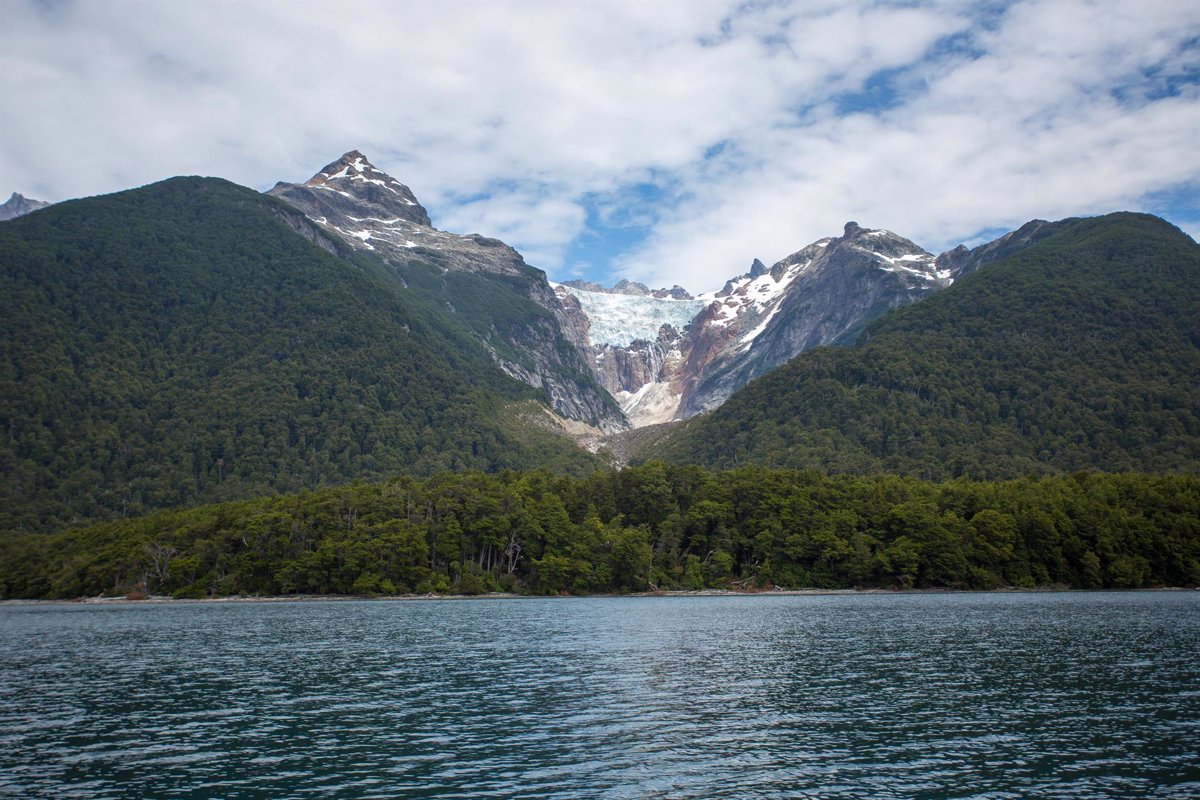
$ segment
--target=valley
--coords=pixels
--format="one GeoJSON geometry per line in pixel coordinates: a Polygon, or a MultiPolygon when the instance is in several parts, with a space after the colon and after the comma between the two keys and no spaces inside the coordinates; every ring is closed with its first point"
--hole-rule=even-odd
{"type": "Polygon", "coordinates": [[[352,150],[301,184],[281,183],[263,194],[216,179],[178,178],[117,194],[49,205],[12,204],[18,216],[0,225],[4,261],[0,443],[4,596],[61,596],[145,589],[187,596],[249,592],[627,592],[647,589],[832,586],[931,587],[1191,585],[1199,574],[1198,538],[1185,531],[1200,455],[1200,246],[1165,221],[1140,213],[1029,223],[980,246],[932,254],[901,235],[852,223],[768,266],[759,260],[714,291],[554,281],[497,238],[438,230],[411,190],[352,150]],[[1077,519],[1120,518],[1108,536],[1077,519]],[[1085,488],[1061,482],[1081,471],[1100,471],[1085,488]],[[1059,495],[1081,492],[1065,512],[1059,495]]]}

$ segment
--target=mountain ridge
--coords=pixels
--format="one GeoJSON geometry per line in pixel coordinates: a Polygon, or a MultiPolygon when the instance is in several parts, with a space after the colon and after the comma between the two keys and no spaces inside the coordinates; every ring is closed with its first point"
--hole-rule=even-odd
{"type": "Polygon", "coordinates": [[[1042,237],[1007,258],[967,275],[947,289],[868,324],[856,347],[812,349],[742,388],[721,407],[654,441],[657,456],[715,467],[751,463],[852,472],[891,471],[925,477],[1003,477],[1080,469],[1174,471],[1200,468],[1200,247],[1177,228],[1151,215],[1121,212],[1100,217],[1031,224],[1042,237]]]}

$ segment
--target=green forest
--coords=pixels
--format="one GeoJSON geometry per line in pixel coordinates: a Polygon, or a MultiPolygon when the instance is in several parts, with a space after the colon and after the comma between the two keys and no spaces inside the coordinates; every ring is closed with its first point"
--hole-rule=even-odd
{"type": "Polygon", "coordinates": [[[991,589],[1001,587],[1125,588],[1200,585],[1200,477],[1089,473],[985,482],[962,479],[937,482],[894,476],[832,476],[816,472],[748,467],[721,472],[654,462],[575,478],[542,471],[444,473],[163,512],[52,534],[13,536],[0,540],[0,596],[7,598],[72,598],[80,596],[166,594],[182,598],[232,595],[454,593],[588,594],[717,588],[750,591],[775,587],[991,589]]]}
{"type": "Polygon", "coordinates": [[[568,471],[593,470],[599,461],[569,440],[525,421],[540,416],[538,392],[502,374],[476,338],[449,311],[409,290],[377,260],[328,238],[305,239],[320,234],[297,212],[278,200],[217,179],[177,178],[137,190],[60,204],[0,226],[0,531],[39,531],[164,508],[386,477],[401,472],[429,475],[443,470],[547,467],[568,471]]]}
{"type": "Polygon", "coordinates": [[[870,325],[856,347],[811,350],[743,388],[717,409],[648,442],[652,457],[715,468],[755,464],[861,474],[886,471],[926,478],[1001,478],[1080,471],[1200,471],[1200,247],[1172,225],[1149,215],[1122,213],[1061,223],[1057,232],[1009,259],[992,264],[920,302],[888,314],[870,325]]]}
{"type": "Polygon", "coordinates": [[[619,471],[545,426],[545,395],[502,374],[489,353],[523,324],[550,320],[519,292],[415,261],[401,277],[379,260],[326,237],[295,210],[272,198],[214,179],[180,178],[108,197],[70,201],[0,225],[0,598],[451,593],[586,594],[708,589],[837,588],[1126,588],[1200,585],[1200,247],[1164,221],[1135,213],[1063,222],[1045,239],[869,326],[854,347],[811,350],[734,394],[722,407],[669,430],[638,431],[634,466],[619,471]]]}

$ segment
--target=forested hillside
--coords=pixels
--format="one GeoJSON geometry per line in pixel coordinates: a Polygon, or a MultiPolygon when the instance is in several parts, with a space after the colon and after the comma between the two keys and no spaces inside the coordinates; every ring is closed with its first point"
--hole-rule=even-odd
{"type": "Polygon", "coordinates": [[[500,373],[487,353],[448,312],[418,299],[369,254],[354,253],[280,201],[219,179],[178,178],[116,195],[66,202],[0,226],[0,531],[53,529],[68,523],[130,515],[153,509],[380,477],[403,471],[419,475],[447,469],[557,468],[590,470],[596,461],[569,441],[522,422],[512,403],[536,410],[537,393],[500,373]]]}
{"type": "Polygon", "coordinates": [[[800,587],[989,588],[1004,586],[1134,587],[1200,584],[1200,477],[1082,474],[997,482],[929,482],[893,476],[826,476],[816,472],[746,468],[720,473],[656,462],[618,472],[603,471],[575,479],[545,472],[443,473],[424,480],[407,478],[163,513],[56,534],[10,537],[0,542],[0,597],[70,597],[135,592],[194,597],[235,594],[460,592],[470,594],[499,589],[531,593],[623,592],[668,589],[800,587]]]}
{"type": "Polygon", "coordinates": [[[690,421],[655,445],[653,457],[714,467],[757,464],[857,473],[888,471],[933,479],[960,476],[983,478],[1067,472],[1079,470],[1200,471],[1200,246],[1168,223],[1147,215],[1121,213],[1061,223],[1053,234],[1011,258],[995,263],[920,303],[891,313],[870,326],[858,347],[812,350],[742,389],[711,414],[690,421]]]}

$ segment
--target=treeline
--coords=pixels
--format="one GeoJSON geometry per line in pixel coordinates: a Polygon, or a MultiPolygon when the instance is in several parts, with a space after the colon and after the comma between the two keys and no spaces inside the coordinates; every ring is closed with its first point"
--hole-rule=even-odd
{"type": "Polygon", "coordinates": [[[0,543],[0,594],[7,598],[58,598],[139,592],[190,597],[238,594],[353,594],[514,592],[543,594],[722,588],[870,587],[983,589],[1009,586],[1028,587],[1121,588],[1200,585],[1200,476],[1085,473],[997,482],[931,482],[895,476],[863,477],[749,467],[723,472],[656,463],[573,478],[544,472],[446,473],[159,513],[55,534],[11,537],[0,543]]]}

